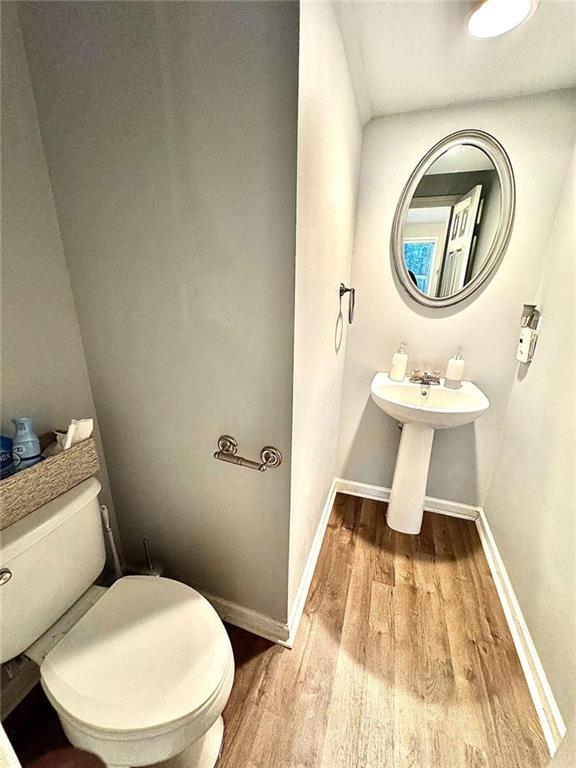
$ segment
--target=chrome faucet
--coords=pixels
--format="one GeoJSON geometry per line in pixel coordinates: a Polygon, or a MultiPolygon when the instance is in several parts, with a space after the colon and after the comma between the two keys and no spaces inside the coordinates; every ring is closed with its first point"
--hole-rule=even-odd
{"type": "Polygon", "coordinates": [[[409,381],[413,383],[418,383],[424,385],[440,385],[440,371],[436,370],[431,372],[418,369],[412,370],[409,381]]]}

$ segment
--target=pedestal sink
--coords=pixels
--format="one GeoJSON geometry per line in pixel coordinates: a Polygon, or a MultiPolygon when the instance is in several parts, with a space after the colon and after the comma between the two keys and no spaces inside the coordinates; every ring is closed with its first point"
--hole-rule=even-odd
{"type": "Polygon", "coordinates": [[[396,462],[387,517],[388,525],[395,530],[416,535],[421,528],[434,430],[462,426],[475,420],[489,408],[489,400],[477,386],[466,380],[459,389],[448,389],[443,383],[432,385],[413,383],[406,379],[400,382],[391,380],[387,373],[377,373],[371,384],[371,396],[380,408],[390,416],[403,424],[402,435],[396,462]]]}

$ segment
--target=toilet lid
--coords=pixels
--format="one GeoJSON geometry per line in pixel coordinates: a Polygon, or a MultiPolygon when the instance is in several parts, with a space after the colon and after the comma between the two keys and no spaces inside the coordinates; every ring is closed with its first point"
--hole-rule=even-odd
{"type": "Polygon", "coordinates": [[[221,686],[231,659],[231,648],[227,634],[216,612],[204,597],[186,585],[169,579],[145,576],[132,576],[119,579],[79,621],[46,657],[41,667],[43,685],[49,697],[72,717],[91,726],[108,730],[132,730],[152,728],[178,720],[201,708],[221,686]]]}

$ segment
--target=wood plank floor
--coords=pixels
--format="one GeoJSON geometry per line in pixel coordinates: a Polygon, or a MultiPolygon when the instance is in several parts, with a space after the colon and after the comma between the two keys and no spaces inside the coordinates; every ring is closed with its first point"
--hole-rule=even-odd
{"type": "MultiPolygon", "coordinates": [[[[234,688],[224,714],[226,726],[223,752],[217,768],[540,768],[548,763],[547,749],[473,522],[426,513],[422,533],[416,537],[394,533],[385,525],[385,504],[341,495],[337,496],[294,649],[290,651],[234,627],[229,627],[237,665],[234,688]]],[[[24,766],[37,756],[66,743],[58,719],[39,688],[7,720],[5,727],[24,766]]]]}
{"type": "Polygon", "coordinates": [[[396,533],[385,526],[385,504],[343,495],[337,496],[294,649],[287,650],[234,628],[230,629],[237,661],[235,685],[224,715],[226,726],[224,750],[217,768],[529,768],[540,768],[548,763],[548,751],[473,522],[425,513],[423,531],[416,537],[396,533]]]}

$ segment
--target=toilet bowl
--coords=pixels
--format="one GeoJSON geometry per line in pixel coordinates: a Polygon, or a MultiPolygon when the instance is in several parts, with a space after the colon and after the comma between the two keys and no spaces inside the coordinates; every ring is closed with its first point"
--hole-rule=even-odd
{"type": "Polygon", "coordinates": [[[221,713],[229,697],[234,673],[233,654],[227,634],[218,616],[206,599],[193,589],[173,580],[148,576],[130,576],[118,580],[47,655],[40,669],[43,689],[59,716],[63,729],[72,744],[96,754],[109,766],[143,766],[165,761],[185,751],[188,768],[212,768],[218,758],[223,732],[221,713]]]}
{"type": "Polygon", "coordinates": [[[71,744],[98,755],[109,766],[134,768],[151,764],[177,768],[214,768],[223,738],[222,713],[233,685],[234,661],[230,641],[219,616],[207,600],[192,588],[171,579],[148,576],[121,577],[108,590],[91,586],[105,563],[105,554],[98,500],[99,482],[91,478],[5,530],[0,562],[3,572],[9,574],[0,591],[0,611],[3,616],[3,630],[0,634],[0,663],[24,652],[40,663],[41,684],[71,744]],[[79,607],[92,589],[99,591],[95,603],[90,596],[79,620],[79,607]],[[48,653],[37,650],[47,644],[48,653]]]}

